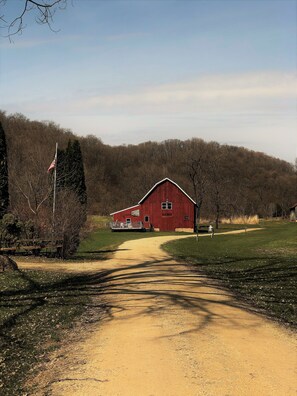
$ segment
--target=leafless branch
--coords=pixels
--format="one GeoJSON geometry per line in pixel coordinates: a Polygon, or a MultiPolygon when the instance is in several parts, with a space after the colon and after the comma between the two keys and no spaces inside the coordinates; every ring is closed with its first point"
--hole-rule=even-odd
{"type": "Polygon", "coordinates": [[[15,184],[17,188],[26,200],[27,200],[28,206],[30,210],[34,215],[38,214],[40,208],[43,204],[50,196],[52,192],[52,186],[50,185],[41,197],[38,200],[38,194],[35,189],[31,181],[27,180],[29,187],[29,192],[25,191],[18,182],[15,184]],[[32,201],[34,201],[34,205],[32,205],[32,201]]]}
{"type": "MultiPolygon", "coordinates": [[[[58,8],[59,9],[65,9],[67,5],[68,0],[47,0],[49,1],[41,0],[37,1],[31,0],[24,0],[24,5],[19,15],[14,18],[11,22],[6,22],[4,14],[0,16],[0,21],[4,22],[4,26],[8,32],[7,37],[11,40],[14,35],[21,34],[26,26],[25,21],[25,15],[31,12],[35,13],[35,19],[36,23],[43,25],[47,25],[51,31],[57,32],[59,30],[54,30],[52,26],[54,16],[58,8]]],[[[6,5],[6,0],[1,0],[2,7],[6,5]]]]}

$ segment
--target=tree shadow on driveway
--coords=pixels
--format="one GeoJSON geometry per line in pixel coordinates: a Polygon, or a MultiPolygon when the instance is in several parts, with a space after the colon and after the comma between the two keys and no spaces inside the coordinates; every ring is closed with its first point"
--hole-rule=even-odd
{"type": "MultiPolygon", "coordinates": [[[[197,331],[215,320],[220,322],[222,326],[241,326],[240,317],[240,309],[250,309],[235,298],[214,280],[192,271],[184,264],[173,262],[167,258],[160,260],[153,259],[136,264],[127,264],[118,268],[114,268],[91,273],[71,274],[61,281],[48,284],[40,284],[30,276],[30,271],[20,271],[20,275],[28,285],[21,290],[8,290],[0,292],[0,308],[11,308],[11,314],[0,325],[0,335],[5,336],[6,330],[14,326],[21,317],[28,315],[33,311],[41,306],[46,307],[68,304],[67,297],[73,298],[69,305],[75,304],[73,297],[82,295],[91,298],[86,308],[101,310],[104,314],[99,317],[101,321],[112,320],[115,316],[122,320],[134,316],[159,314],[166,311],[177,312],[184,310],[193,315],[197,321],[197,331]]],[[[250,325],[256,325],[253,321],[250,325]]]]}

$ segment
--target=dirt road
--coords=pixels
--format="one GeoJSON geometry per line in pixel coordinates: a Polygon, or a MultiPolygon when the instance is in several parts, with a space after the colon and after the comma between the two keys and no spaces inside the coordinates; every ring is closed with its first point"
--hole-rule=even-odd
{"type": "MultiPolygon", "coordinates": [[[[103,322],[95,325],[85,338],[69,347],[66,358],[52,362],[47,385],[40,394],[59,396],[77,395],[82,396],[195,396],[214,396],[267,395],[288,396],[297,394],[297,343],[294,335],[260,316],[250,313],[237,301],[206,278],[192,273],[186,266],[174,262],[159,246],[173,237],[159,237],[131,241],[123,244],[112,259],[97,265],[102,269],[107,269],[105,287],[99,299],[105,299],[109,314],[103,322]]],[[[43,378],[47,378],[47,373],[42,373],[43,378]]]]}

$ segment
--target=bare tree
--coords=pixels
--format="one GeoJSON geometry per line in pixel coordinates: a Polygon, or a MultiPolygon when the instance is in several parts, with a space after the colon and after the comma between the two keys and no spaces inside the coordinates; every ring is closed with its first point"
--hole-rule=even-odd
{"type": "Polygon", "coordinates": [[[40,221],[39,216],[41,210],[44,206],[48,206],[48,201],[52,193],[53,184],[50,176],[47,176],[43,158],[43,151],[39,149],[35,149],[34,152],[29,152],[26,158],[26,163],[21,163],[17,166],[13,167],[11,175],[12,183],[12,190],[14,197],[14,209],[21,217],[30,218],[34,221],[35,225],[39,226],[40,221]]]}
{"type": "MultiPolygon", "coordinates": [[[[59,10],[65,9],[69,0],[22,0],[22,4],[20,9],[17,15],[13,16],[11,20],[6,20],[6,15],[1,13],[0,16],[1,28],[7,29],[7,37],[11,40],[12,36],[19,34],[21,34],[26,26],[25,20],[28,15],[34,15],[35,21],[38,24],[43,25],[47,25],[51,31],[57,31],[53,29],[53,20],[55,13],[59,10]]],[[[0,0],[0,5],[3,11],[8,5],[8,0],[0,0]]]]}
{"type": "Polygon", "coordinates": [[[211,150],[212,151],[208,169],[209,183],[209,197],[212,208],[213,207],[212,211],[215,217],[215,223],[216,229],[218,229],[221,216],[228,213],[230,209],[235,210],[235,201],[232,195],[232,184],[235,185],[232,176],[232,172],[230,172],[230,158],[225,146],[221,147],[217,143],[212,143],[211,150]]]}
{"type": "Polygon", "coordinates": [[[194,146],[190,148],[189,159],[186,164],[187,172],[189,178],[191,182],[195,200],[196,206],[195,226],[198,234],[198,230],[201,216],[201,210],[204,202],[208,187],[209,179],[208,173],[209,157],[208,152],[205,146],[206,146],[204,142],[199,140],[200,141],[194,142],[194,146]]]}

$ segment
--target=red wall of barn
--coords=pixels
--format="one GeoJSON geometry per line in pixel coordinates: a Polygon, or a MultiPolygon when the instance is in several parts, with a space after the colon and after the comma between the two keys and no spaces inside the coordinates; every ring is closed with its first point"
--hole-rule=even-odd
{"type": "Polygon", "coordinates": [[[154,190],[152,192],[145,200],[141,206],[143,215],[144,216],[148,215],[150,218],[150,222],[155,228],[159,228],[162,231],[173,231],[177,228],[194,228],[194,205],[184,193],[177,187],[169,181],[165,181],[154,190]],[[161,203],[167,201],[172,203],[172,210],[162,210],[161,203]]]}
{"type": "Polygon", "coordinates": [[[139,207],[134,207],[114,214],[114,221],[125,222],[127,218],[130,218],[132,222],[137,221],[143,221],[145,228],[149,229],[151,225],[155,228],[159,228],[162,231],[173,231],[177,228],[194,228],[194,204],[181,190],[169,181],[167,180],[155,188],[139,207]],[[172,203],[172,210],[162,210],[161,203],[168,201],[172,203]],[[140,212],[140,216],[132,216],[131,212],[138,209],[140,212]],[[150,219],[146,222],[144,221],[147,215],[150,219]]]}

